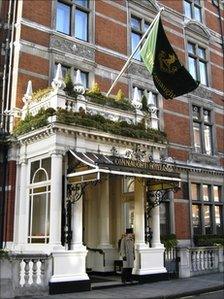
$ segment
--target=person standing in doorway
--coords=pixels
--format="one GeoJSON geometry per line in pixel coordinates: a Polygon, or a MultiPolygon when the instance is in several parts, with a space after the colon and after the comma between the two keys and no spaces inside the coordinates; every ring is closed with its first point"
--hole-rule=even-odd
{"type": "Polygon", "coordinates": [[[123,267],[122,271],[121,278],[123,284],[126,284],[126,282],[132,282],[132,268],[134,267],[135,253],[134,242],[134,238],[133,229],[132,228],[128,228],[127,227],[125,236],[121,239],[120,250],[120,254],[123,260],[123,267]]]}

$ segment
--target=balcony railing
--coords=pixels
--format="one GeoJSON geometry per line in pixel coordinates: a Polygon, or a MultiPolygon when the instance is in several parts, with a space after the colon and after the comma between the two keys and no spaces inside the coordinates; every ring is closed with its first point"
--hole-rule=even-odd
{"type": "Polygon", "coordinates": [[[203,247],[183,248],[179,248],[178,253],[180,259],[179,268],[179,277],[188,277],[198,275],[215,272],[222,272],[224,267],[223,262],[224,261],[223,256],[223,246],[211,246],[209,247],[203,247]]]}

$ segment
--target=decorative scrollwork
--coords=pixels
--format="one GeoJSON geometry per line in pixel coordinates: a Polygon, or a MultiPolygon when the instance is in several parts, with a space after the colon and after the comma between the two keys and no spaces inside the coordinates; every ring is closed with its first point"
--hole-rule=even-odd
{"type": "Polygon", "coordinates": [[[146,151],[142,149],[140,145],[138,145],[134,146],[130,151],[130,149],[126,150],[125,155],[125,157],[135,160],[139,161],[143,161],[146,155],[146,151]]]}
{"type": "Polygon", "coordinates": [[[151,242],[153,234],[153,231],[151,230],[150,223],[151,213],[152,209],[159,205],[166,199],[168,194],[170,191],[177,192],[179,189],[178,185],[174,182],[169,189],[152,191],[148,191],[146,194],[146,200],[145,215],[146,219],[145,228],[145,239],[147,243],[151,246],[151,242]]]}
{"type": "Polygon", "coordinates": [[[116,147],[114,145],[111,149],[111,152],[113,156],[118,156],[118,151],[116,147]]]}
{"type": "Polygon", "coordinates": [[[69,184],[67,188],[68,188],[67,191],[67,200],[71,202],[72,204],[76,202],[80,199],[84,192],[84,186],[81,184],[69,184]]]}

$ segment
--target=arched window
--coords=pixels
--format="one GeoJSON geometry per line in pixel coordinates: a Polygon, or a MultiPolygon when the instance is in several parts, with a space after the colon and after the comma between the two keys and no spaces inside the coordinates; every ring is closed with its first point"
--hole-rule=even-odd
{"type": "Polygon", "coordinates": [[[49,234],[50,212],[50,167],[51,162],[50,158],[48,158],[32,162],[31,163],[30,188],[29,191],[29,218],[28,239],[28,243],[49,243],[49,234]]]}

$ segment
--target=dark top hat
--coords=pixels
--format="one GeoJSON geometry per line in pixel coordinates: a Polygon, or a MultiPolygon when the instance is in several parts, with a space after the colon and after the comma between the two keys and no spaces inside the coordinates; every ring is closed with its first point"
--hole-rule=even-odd
{"type": "Polygon", "coordinates": [[[133,228],[126,228],[126,234],[133,234],[133,228]]]}

